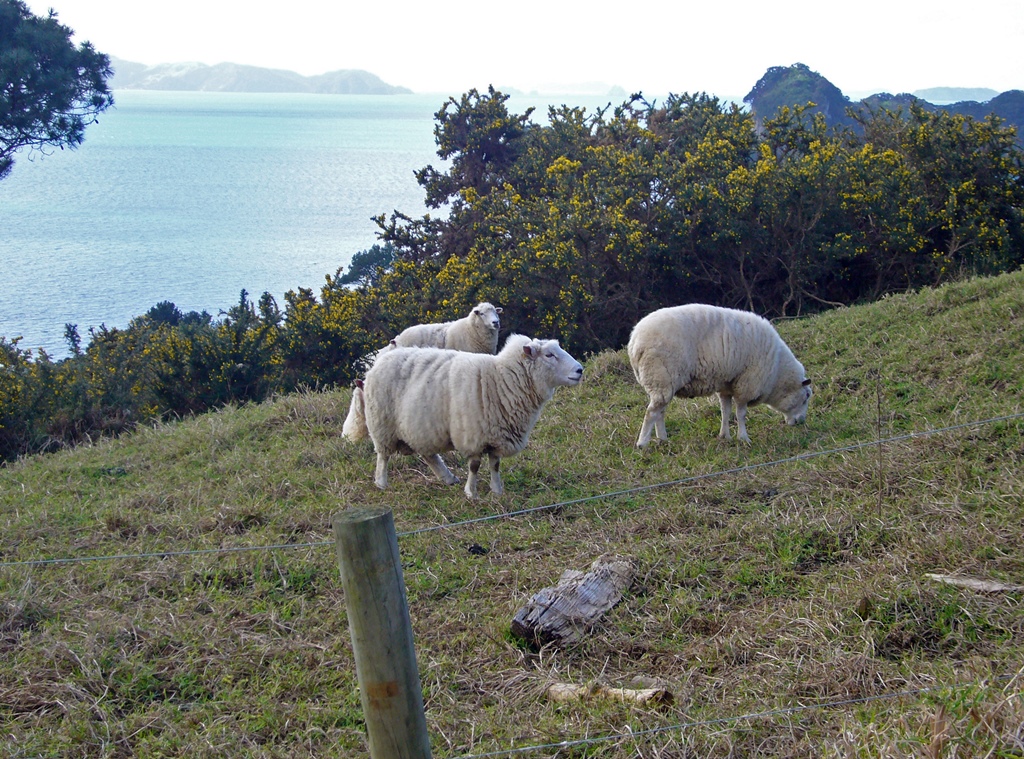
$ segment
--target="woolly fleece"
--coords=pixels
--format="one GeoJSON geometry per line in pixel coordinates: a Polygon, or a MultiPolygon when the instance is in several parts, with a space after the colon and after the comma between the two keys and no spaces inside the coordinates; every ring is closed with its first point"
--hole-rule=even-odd
{"type": "Polygon", "coordinates": [[[477,496],[477,474],[484,454],[489,455],[492,493],[501,494],[500,459],[523,451],[543,408],[558,387],[579,384],[584,368],[554,340],[541,340],[513,334],[496,356],[430,348],[396,348],[382,355],[368,373],[364,383],[365,429],[377,451],[376,485],[383,489],[387,484],[387,463],[393,453],[421,454],[446,485],[459,482],[438,455],[454,449],[468,458],[469,468],[465,490],[469,499],[477,496]]]}
{"type": "Polygon", "coordinates": [[[657,310],[644,317],[633,327],[627,350],[634,375],[650,398],[637,443],[638,447],[646,446],[655,430],[661,440],[667,439],[664,420],[666,407],[674,396],[689,398],[719,394],[722,417],[719,436],[728,440],[732,403],[736,404],[738,436],[744,442],[750,442],[745,423],[747,406],[765,403],[784,414],[788,425],[804,422],[812,391],[803,366],[767,320],[753,313],[701,304],[690,304],[657,310]]]}

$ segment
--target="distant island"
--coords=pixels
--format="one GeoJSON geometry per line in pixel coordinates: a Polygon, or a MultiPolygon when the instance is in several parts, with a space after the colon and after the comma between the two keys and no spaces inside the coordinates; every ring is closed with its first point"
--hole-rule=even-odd
{"type": "Polygon", "coordinates": [[[824,114],[828,126],[843,126],[856,128],[856,121],[848,114],[848,109],[881,108],[907,110],[913,103],[929,111],[941,111],[968,116],[980,120],[992,114],[1018,129],[1018,141],[1024,141],[1021,129],[1024,124],[1024,90],[1011,90],[1001,93],[982,88],[933,88],[912,93],[878,93],[858,101],[852,101],[823,76],[800,62],[789,66],[770,67],[743,100],[753,111],[758,124],[775,115],[781,107],[806,106],[809,102],[814,104],[807,112],[824,114]],[[921,97],[925,92],[945,104],[938,105],[921,97]]]}
{"type": "Polygon", "coordinates": [[[198,63],[169,63],[152,66],[111,57],[111,66],[114,72],[109,82],[113,89],[126,89],[265,93],[302,93],[380,95],[412,94],[410,89],[385,83],[374,74],[359,69],[345,69],[314,76],[304,76],[291,71],[228,63],[209,65],[198,63]]]}

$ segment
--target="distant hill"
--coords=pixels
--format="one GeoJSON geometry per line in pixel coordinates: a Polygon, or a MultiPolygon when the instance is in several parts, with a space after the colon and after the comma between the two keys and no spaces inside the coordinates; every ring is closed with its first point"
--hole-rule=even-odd
{"type": "Polygon", "coordinates": [[[111,65],[115,73],[110,82],[113,89],[130,89],[264,93],[279,92],[305,92],[323,94],[368,94],[377,95],[410,94],[412,90],[387,84],[374,74],[361,70],[341,70],[309,77],[290,71],[227,63],[212,66],[200,63],[177,63],[152,66],[111,58],[111,65]]]}
{"type": "Polygon", "coordinates": [[[965,101],[942,107],[953,112],[960,113],[980,119],[992,113],[1018,127],[1018,133],[1024,132],[1024,90],[1010,90],[997,95],[986,102],[965,101]]]}
{"type": "Polygon", "coordinates": [[[823,112],[829,125],[852,124],[852,120],[847,116],[846,110],[852,103],[839,89],[825,78],[802,63],[797,63],[787,67],[777,66],[769,68],[743,100],[750,105],[759,125],[764,118],[772,118],[781,107],[815,103],[812,112],[823,112]]]}
{"type": "Polygon", "coordinates": [[[1018,129],[1018,141],[1024,138],[1024,91],[1012,90],[997,94],[992,90],[980,88],[935,88],[923,92],[931,92],[944,96],[964,93],[987,96],[983,102],[965,99],[951,104],[937,105],[914,94],[906,93],[896,94],[878,93],[858,101],[852,101],[823,76],[801,63],[770,68],[743,100],[750,105],[759,125],[764,118],[770,118],[783,106],[805,105],[810,102],[816,104],[810,111],[823,113],[829,126],[851,126],[854,122],[847,114],[847,108],[860,105],[893,109],[907,108],[914,102],[931,111],[942,110],[981,119],[993,113],[1018,129]]]}

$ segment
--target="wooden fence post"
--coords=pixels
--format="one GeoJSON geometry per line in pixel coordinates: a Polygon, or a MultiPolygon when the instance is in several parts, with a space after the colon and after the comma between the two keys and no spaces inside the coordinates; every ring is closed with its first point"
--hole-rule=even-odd
{"type": "Polygon", "coordinates": [[[372,759],[429,759],[431,754],[407,600],[392,513],[387,508],[353,508],[334,516],[333,523],[362,704],[372,759]]]}

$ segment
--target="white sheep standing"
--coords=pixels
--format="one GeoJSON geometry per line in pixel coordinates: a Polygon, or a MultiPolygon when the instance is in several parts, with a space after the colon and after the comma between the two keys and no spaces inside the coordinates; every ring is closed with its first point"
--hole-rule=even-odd
{"type": "Polygon", "coordinates": [[[812,391],[804,368],[768,321],[754,313],[702,304],[691,304],[656,310],[643,318],[633,327],[627,350],[636,379],[648,394],[649,401],[636,446],[647,446],[654,429],[661,440],[667,439],[664,419],[666,408],[674,396],[689,398],[718,394],[721,407],[720,437],[728,440],[732,405],[735,400],[738,436],[743,442],[750,443],[745,420],[747,406],[765,403],[783,414],[788,425],[803,423],[812,391]]]}
{"type": "MultiPolygon", "coordinates": [[[[408,327],[386,345],[371,356],[368,362],[372,366],[380,356],[398,347],[433,347],[477,353],[496,353],[500,327],[500,315],[504,309],[482,301],[465,317],[458,320],[440,323],[419,324],[408,327]]],[[[342,428],[342,435],[353,442],[359,439],[359,429],[366,424],[362,417],[363,401],[363,380],[356,380],[349,410],[342,428]]]]}
{"type": "Polygon", "coordinates": [[[398,347],[434,347],[478,353],[496,354],[502,309],[487,302],[481,302],[466,316],[457,320],[441,323],[419,324],[408,327],[393,339],[392,343],[398,347]]]}
{"type": "Polygon", "coordinates": [[[464,491],[469,498],[476,498],[478,473],[484,453],[489,456],[491,492],[503,494],[499,460],[523,450],[545,404],[551,399],[557,387],[576,385],[582,380],[583,367],[554,340],[543,340],[512,334],[496,356],[430,348],[396,348],[381,355],[364,379],[363,398],[365,424],[355,432],[359,438],[371,437],[377,454],[375,484],[383,490],[388,484],[387,465],[393,453],[420,454],[434,472],[446,485],[459,482],[438,454],[454,450],[467,457],[469,467],[464,491]]]}

